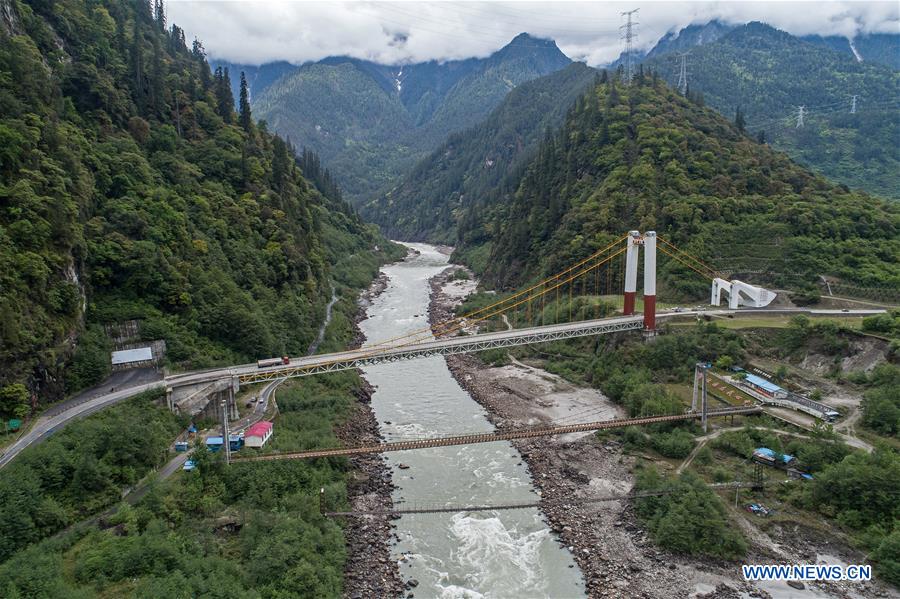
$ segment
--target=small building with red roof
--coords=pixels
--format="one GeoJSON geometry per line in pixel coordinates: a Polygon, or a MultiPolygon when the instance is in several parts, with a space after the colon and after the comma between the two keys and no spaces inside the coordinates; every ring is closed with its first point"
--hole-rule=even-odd
{"type": "Polygon", "coordinates": [[[250,426],[245,432],[244,437],[244,446],[254,448],[260,448],[264,446],[272,436],[274,427],[272,422],[268,421],[260,421],[250,426]]]}

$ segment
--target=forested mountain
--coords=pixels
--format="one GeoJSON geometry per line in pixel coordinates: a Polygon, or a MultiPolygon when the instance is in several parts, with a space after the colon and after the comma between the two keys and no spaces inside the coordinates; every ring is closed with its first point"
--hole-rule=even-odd
{"type": "Polygon", "coordinates": [[[852,40],[841,36],[820,36],[816,35],[802,36],[801,40],[814,44],[821,45],[842,53],[852,56],[860,62],[867,62],[884,65],[896,70],[900,69],[900,33],[871,33],[855,36],[852,40]]]}
{"type": "MultiPolygon", "coordinates": [[[[791,157],[836,181],[883,197],[898,198],[900,194],[900,122],[897,117],[900,74],[885,66],[857,61],[853,56],[808,43],[762,23],[752,23],[733,30],[714,42],[694,48],[688,58],[689,88],[692,93],[701,94],[705,102],[730,118],[740,109],[747,130],[788,153],[791,157]],[[799,106],[804,106],[803,125],[797,127],[799,106]],[[853,95],[857,97],[856,114],[851,114],[853,95]]],[[[675,54],[646,59],[644,66],[660,73],[674,84],[677,76],[675,54]]]]}
{"type": "Polygon", "coordinates": [[[399,185],[362,208],[362,212],[366,219],[380,224],[388,236],[408,240],[429,240],[455,244],[457,215],[464,207],[481,204],[496,196],[496,190],[503,180],[527,163],[547,128],[556,129],[562,122],[566,111],[597,77],[597,71],[581,63],[574,63],[564,69],[523,84],[512,91],[485,121],[470,129],[451,135],[448,140],[417,164],[399,185]]]}
{"type": "Polygon", "coordinates": [[[332,264],[355,251],[374,258],[357,268],[375,269],[373,246],[384,243],[325,184],[327,198],[303,177],[287,143],[254,123],[249,104],[242,102],[238,114],[223,70],[211,73],[199,41],[188,47],[180,27],[166,27],[161,1],[155,12],[144,2],[58,0],[52,3],[0,0],[0,171],[0,385],[5,397],[24,402],[25,387],[43,400],[99,380],[109,368],[109,348],[102,325],[140,318],[144,339],[166,339],[169,364],[199,366],[303,351],[313,338],[330,296],[332,264]]]}
{"type": "MultiPolygon", "coordinates": [[[[659,78],[641,73],[629,87],[614,79],[600,83],[574,106],[561,130],[545,141],[510,196],[489,206],[475,205],[459,218],[459,256],[483,272],[486,284],[509,288],[582,259],[630,229],[653,230],[693,254],[716,265],[741,260],[782,273],[806,273],[810,280],[822,273],[869,285],[900,285],[900,206],[845,189],[805,170],[787,157],[741,132],[739,128],[713,111],[679,95],[659,78]]],[[[695,287],[687,270],[677,279],[668,276],[680,268],[662,259],[662,278],[670,292],[704,294],[709,284],[697,278],[695,287]]],[[[804,279],[794,274],[793,285],[804,279]]]]}
{"type": "Polygon", "coordinates": [[[452,132],[461,130],[480,122],[515,86],[561,69],[571,62],[552,42],[521,34],[505,47],[485,59],[388,66],[346,57],[334,57],[300,67],[284,76],[255,97],[256,115],[266,120],[274,131],[318,153],[329,166],[352,202],[368,198],[433,149],[452,132]]]}
{"type": "MultiPolygon", "coordinates": [[[[854,36],[852,39],[841,36],[831,36],[809,35],[798,37],[802,41],[828,48],[852,56],[859,61],[883,65],[900,70],[900,33],[867,33],[854,36]]],[[[740,25],[715,19],[701,24],[692,24],[679,30],[670,30],[647,51],[635,51],[634,58],[639,61],[675,52],[689,52],[695,47],[714,42],[740,25]]],[[[623,62],[624,53],[607,66],[614,68],[623,62]]]]}

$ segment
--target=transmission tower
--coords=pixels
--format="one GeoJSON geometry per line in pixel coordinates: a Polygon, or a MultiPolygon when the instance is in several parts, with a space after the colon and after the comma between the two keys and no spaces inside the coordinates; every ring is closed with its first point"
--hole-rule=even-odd
{"type": "Polygon", "coordinates": [[[804,126],[805,106],[801,105],[798,108],[796,119],[796,128],[800,128],[804,126]]]}
{"type": "Polygon", "coordinates": [[[634,10],[622,12],[621,15],[626,17],[626,23],[619,28],[622,31],[621,38],[624,42],[625,46],[624,54],[625,58],[624,65],[624,77],[625,81],[630,83],[634,75],[634,62],[633,57],[634,43],[637,38],[636,26],[639,24],[633,20],[633,15],[639,11],[639,9],[632,9],[634,10]]]}
{"type": "Polygon", "coordinates": [[[688,86],[687,69],[687,64],[686,59],[689,53],[688,52],[677,54],[680,61],[680,65],[677,86],[682,95],[686,95],[688,86]]]}
{"type": "Polygon", "coordinates": [[[852,95],[851,100],[851,105],[850,114],[856,114],[857,106],[857,95],[852,95]]]}

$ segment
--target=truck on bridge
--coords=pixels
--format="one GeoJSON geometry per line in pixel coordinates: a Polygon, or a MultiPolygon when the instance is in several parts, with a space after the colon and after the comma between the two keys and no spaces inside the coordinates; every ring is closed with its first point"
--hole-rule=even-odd
{"type": "Polygon", "coordinates": [[[279,358],[262,359],[257,361],[257,368],[264,368],[282,365],[290,365],[290,356],[283,356],[279,358]]]}

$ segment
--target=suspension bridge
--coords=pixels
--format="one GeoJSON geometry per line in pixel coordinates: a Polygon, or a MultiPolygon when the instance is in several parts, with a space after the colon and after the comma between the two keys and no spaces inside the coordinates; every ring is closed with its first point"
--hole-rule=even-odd
{"type": "MultiPolygon", "coordinates": [[[[710,281],[725,279],[723,275],[650,231],[642,234],[632,231],[577,263],[522,290],[460,316],[355,350],[291,359],[287,363],[261,368],[252,364],[169,377],[167,381],[170,388],[211,382],[231,376],[236,386],[285,378],[300,377],[422,357],[482,351],[490,349],[641,329],[649,336],[657,331],[657,313],[656,309],[657,249],[710,281]],[[622,316],[601,318],[608,307],[596,300],[592,305],[584,299],[602,297],[615,289],[614,276],[619,279],[624,291],[622,316]],[[639,248],[644,249],[643,288],[643,314],[636,316],[636,301],[639,248]],[[505,316],[513,323],[511,329],[495,332],[477,333],[477,325],[505,316]],[[624,258],[624,265],[615,260],[620,257],[624,258]],[[594,319],[589,313],[593,307],[594,319]]],[[[658,315],[664,317],[697,315],[698,311],[681,311],[658,315]]],[[[731,298],[734,308],[740,303],[731,298]]]]}
{"type": "MultiPolygon", "coordinates": [[[[759,300],[764,295],[752,293],[753,286],[727,280],[726,276],[652,232],[631,231],[568,267],[517,292],[506,295],[485,306],[394,338],[380,341],[355,350],[290,359],[280,365],[261,368],[255,363],[171,375],[162,380],[126,389],[114,390],[52,416],[39,419],[29,431],[8,447],[0,458],[0,467],[6,465],[28,446],[43,440],[75,418],[83,417],[146,391],[164,389],[170,410],[193,415],[210,408],[218,418],[224,413],[234,414],[234,394],[244,385],[319,374],[431,356],[473,352],[580,337],[639,331],[649,338],[657,334],[657,319],[730,315],[740,309],[741,313],[761,312],[759,300]],[[710,282],[718,280],[720,289],[730,296],[728,310],[682,310],[656,313],[657,250],[710,282]],[[643,313],[637,314],[638,256],[643,250],[643,313]],[[617,308],[602,299],[611,296],[622,298],[621,315],[613,315],[617,308]],[[499,327],[501,322],[510,324],[511,328],[499,327]]],[[[782,311],[826,314],[844,311],[780,310],[782,311]]],[[[855,315],[878,314],[884,310],[852,310],[855,315]]],[[[766,307],[766,314],[777,311],[766,307]]]]}

